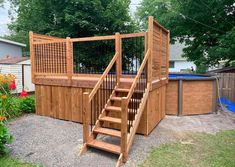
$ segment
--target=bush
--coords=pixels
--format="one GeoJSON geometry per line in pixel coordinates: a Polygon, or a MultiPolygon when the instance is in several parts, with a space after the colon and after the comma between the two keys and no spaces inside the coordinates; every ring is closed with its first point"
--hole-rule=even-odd
{"type": "Polygon", "coordinates": [[[235,67],[235,60],[234,60],[229,63],[229,64],[231,67],[235,67]]]}
{"type": "Polygon", "coordinates": [[[203,74],[205,74],[207,72],[208,68],[208,67],[204,65],[199,65],[201,66],[197,66],[196,71],[196,73],[203,74]]]}
{"type": "Polygon", "coordinates": [[[2,121],[0,121],[0,156],[6,153],[6,146],[4,145],[9,144],[11,143],[13,138],[8,131],[7,127],[6,127],[2,121]]]}
{"type": "Polygon", "coordinates": [[[35,100],[33,96],[30,96],[26,97],[20,98],[19,106],[19,110],[22,112],[30,113],[34,113],[35,111],[35,100]]]}
{"type": "Polygon", "coordinates": [[[17,116],[19,113],[18,105],[15,103],[14,98],[11,94],[1,94],[0,92],[0,115],[9,118],[17,116]]]}

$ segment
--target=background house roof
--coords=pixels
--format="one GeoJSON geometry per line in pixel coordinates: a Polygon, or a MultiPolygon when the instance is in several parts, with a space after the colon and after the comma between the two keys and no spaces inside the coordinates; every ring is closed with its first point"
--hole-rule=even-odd
{"type": "Polygon", "coordinates": [[[22,57],[18,56],[16,57],[7,57],[0,59],[0,64],[17,64],[18,63],[29,59],[29,57],[22,57]]]}
{"type": "Polygon", "coordinates": [[[187,61],[185,60],[187,59],[182,57],[183,52],[183,48],[185,48],[185,44],[184,43],[180,43],[177,41],[176,40],[175,44],[170,44],[170,60],[176,61],[174,60],[183,61],[187,61]]]}
{"type": "Polygon", "coordinates": [[[16,42],[9,40],[1,38],[0,37],[0,42],[8,43],[9,44],[16,45],[22,47],[26,47],[26,45],[22,43],[16,42]]]}
{"type": "Polygon", "coordinates": [[[207,73],[235,73],[235,67],[224,67],[224,68],[212,70],[207,73]]]}

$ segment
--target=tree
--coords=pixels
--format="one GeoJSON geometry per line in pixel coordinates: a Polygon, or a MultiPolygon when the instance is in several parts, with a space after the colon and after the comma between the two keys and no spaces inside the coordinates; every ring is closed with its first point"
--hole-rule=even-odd
{"type": "Polygon", "coordinates": [[[228,60],[227,66],[231,61],[235,60],[235,5],[234,0],[163,0],[143,0],[140,7],[138,9],[137,14],[141,20],[145,20],[147,16],[152,15],[162,24],[171,31],[171,42],[173,43],[177,39],[181,42],[185,42],[187,47],[183,50],[184,52],[183,56],[187,58],[189,61],[193,61],[198,66],[213,66],[219,63],[220,60],[228,60]]]}
{"type": "MultiPolygon", "coordinates": [[[[138,28],[129,15],[129,8],[130,0],[94,0],[90,1],[86,0],[68,0],[64,1],[58,0],[42,0],[38,1],[26,0],[10,0],[13,7],[11,11],[17,13],[17,18],[9,27],[12,33],[8,38],[10,39],[28,44],[28,32],[32,31],[36,33],[45,34],[61,37],[78,37],[102,35],[112,35],[116,32],[127,33],[135,31],[138,28]]],[[[85,70],[101,71],[106,68],[107,65],[110,61],[114,54],[114,41],[109,42],[107,41],[99,41],[95,42],[85,42],[77,44],[76,42],[74,45],[74,56],[75,70],[85,70]],[[105,50],[110,47],[112,49],[105,50]]],[[[30,50],[27,46],[26,51],[30,50]]],[[[131,58],[126,56],[128,60],[131,58]]]]}
{"type": "Polygon", "coordinates": [[[3,4],[4,0],[0,0],[0,7],[3,7],[3,4]]]}
{"type": "Polygon", "coordinates": [[[13,7],[11,11],[17,12],[17,17],[15,21],[9,25],[9,28],[12,32],[10,38],[20,42],[25,42],[28,38],[28,32],[31,31],[38,33],[52,35],[60,37],[64,37],[68,36],[73,37],[77,37],[114,34],[116,32],[129,32],[134,30],[135,28],[132,23],[131,19],[129,15],[129,8],[130,0],[94,0],[90,1],[84,0],[71,0],[67,1],[55,0],[43,0],[39,1],[25,0],[10,0],[11,4],[13,7]]]}

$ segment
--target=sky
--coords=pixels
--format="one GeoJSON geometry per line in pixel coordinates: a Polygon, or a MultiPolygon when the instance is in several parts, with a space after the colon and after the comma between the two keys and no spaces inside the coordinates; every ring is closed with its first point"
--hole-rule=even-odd
{"type": "MultiPolygon", "coordinates": [[[[11,21],[8,15],[8,11],[10,7],[10,5],[9,1],[5,0],[4,7],[2,8],[0,8],[0,36],[6,35],[10,33],[10,32],[7,27],[7,23],[8,25],[11,21]]],[[[132,14],[135,12],[137,7],[141,0],[131,0],[130,10],[132,14]]]]}

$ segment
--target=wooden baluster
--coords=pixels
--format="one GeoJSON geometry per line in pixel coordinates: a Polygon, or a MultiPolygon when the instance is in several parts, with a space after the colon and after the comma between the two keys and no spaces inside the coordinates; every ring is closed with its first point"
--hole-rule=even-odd
{"type": "Polygon", "coordinates": [[[127,133],[128,121],[128,112],[127,99],[128,101],[127,97],[122,97],[121,104],[121,109],[122,107],[121,114],[121,152],[123,155],[123,162],[126,162],[128,154],[127,151],[127,137],[128,131],[127,133]]]}

